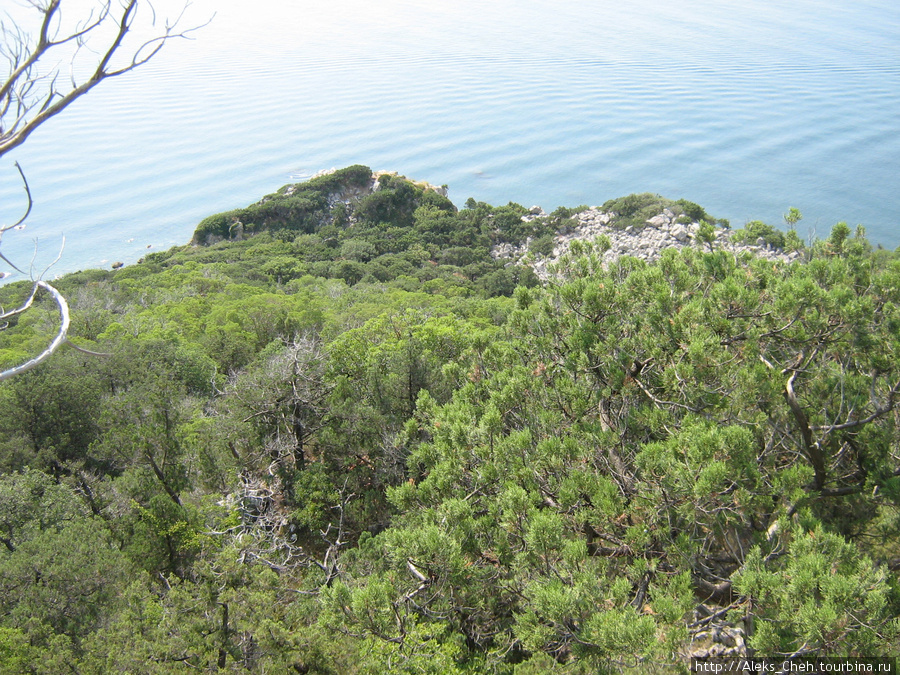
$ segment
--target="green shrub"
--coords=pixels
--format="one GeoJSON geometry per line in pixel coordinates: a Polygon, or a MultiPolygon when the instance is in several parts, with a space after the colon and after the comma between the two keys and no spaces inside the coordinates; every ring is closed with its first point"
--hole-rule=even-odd
{"type": "Polygon", "coordinates": [[[653,193],[627,194],[627,196],[605,202],[602,207],[603,211],[614,213],[616,217],[611,224],[615,227],[623,229],[629,226],[636,227],[643,227],[649,219],[655,217],[667,209],[675,216],[676,222],[686,224],[703,220],[720,227],[729,228],[729,222],[724,219],[717,219],[711,216],[699,205],[686,199],[670,200],[653,193]]]}
{"type": "Polygon", "coordinates": [[[761,221],[755,220],[747,223],[744,228],[735,231],[732,240],[737,243],[746,243],[752,245],[756,243],[759,239],[763,240],[765,244],[778,249],[784,249],[786,241],[784,233],[776,228],[761,221]]]}
{"type": "Polygon", "coordinates": [[[200,222],[195,230],[192,241],[198,244],[207,244],[216,239],[227,239],[229,235],[229,229],[240,211],[233,210],[206,217],[200,222]]]}
{"type": "Polygon", "coordinates": [[[556,240],[552,234],[547,234],[532,240],[529,249],[530,252],[536,255],[548,256],[552,254],[555,246],[556,240]]]}
{"type": "Polygon", "coordinates": [[[335,223],[342,227],[346,225],[348,219],[345,209],[336,208],[329,212],[329,197],[345,190],[367,187],[372,177],[371,169],[361,165],[355,165],[327,175],[314,178],[305,183],[282,186],[278,191],[243,209],[233,210],[210,216],[202,221],[196,228],[192,241],[198,244],[209,244],[218,239],[231,239],[233,226],[238,220],[244,224],[244,232],[285,229],[309,233],[315,232],[326,223],[335,223]]]}

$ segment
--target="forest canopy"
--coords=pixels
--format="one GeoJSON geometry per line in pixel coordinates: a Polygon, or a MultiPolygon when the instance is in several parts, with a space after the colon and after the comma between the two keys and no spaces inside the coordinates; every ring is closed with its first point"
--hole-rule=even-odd
{"type": "MultiPolygon", "coordinates": [[[[550,238],[570,224],[571,208],[534,218],[517,203],[499,207],[471,200],[459,210],[439,189],[357,166],[279,190],[246,208],[210,216],[198,225],[193,244],[146,256],[139,264],[67,275],[55,283],[72,306],[69,340],[104,357],[65,348],[43,364],[0,385],[0,673],[223,672],[372,673],[569,673],[686,671],[692,656],[899,656],[900,478],[897,407],[900,396],[900,259],[840,223],[826,240],[808,242],[757,221],[735,232],[736,238],[782,238],[803,253],[791,264],[722,250],[707,237],[648,262],[627,255],[605,261],[606,242],[576,242],[542,283],[529,266],[495,256],[496,246],[550,238]]],[[[53,301],[42,301],[0,333],[0,365],[18,363],[39,344],[55,318],[53,301]]],[[[616,200],[625,217],[651,218],[655,209],[715,223],[697,204],[638,195],[616,200]]],[[[28,284],[0,287],[0,305],[15,306],[31,291],[28,284]]]]}

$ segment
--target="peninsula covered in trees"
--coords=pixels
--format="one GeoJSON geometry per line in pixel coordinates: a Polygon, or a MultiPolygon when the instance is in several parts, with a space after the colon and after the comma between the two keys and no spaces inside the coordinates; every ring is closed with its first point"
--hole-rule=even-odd
{"type": "MultiPolygon", "coordinates": [[[[724,656],[900,656],[900,436],[900,258],[840,222],[826,238],[806,241],[794,230],[801,214],[791,209],[784,230],[757,221],[733,230],[689,201],[634,194],[594,208],[535,209],[470,201],[458,209],[440,188],[355,166],[286,187],[245,208],[210,216],[199,224],[191,242],[115,270],[85,270],[54,281],[72,309],[68,340],[94,355],[64,346],[43,363],[0,384],[0,673],[509,673],[685,672],[691,659],[724,656]]],[[[58,321],[53,298],[39,298],[0,332],[0,368],[14,366],[42,349],[58,321]]],[[[0,287],[2,307],[21,306],[33,289],[25,282],[0,287]]]]}

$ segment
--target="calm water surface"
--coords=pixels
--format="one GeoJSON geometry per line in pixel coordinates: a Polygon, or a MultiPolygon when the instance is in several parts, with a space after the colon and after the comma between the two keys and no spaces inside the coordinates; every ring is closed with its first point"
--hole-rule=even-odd
{"type": "Polygon", "coordinates": [[[433,2],[394,0],[216,2],[197,0],[188,17],[199,22],[215,11],[217,17],[192,40],[172,44],[146,68],[97,88],[0,162],[0,220],[14,221],[25,202],[11,162],[18,159],[27,172],[36,204],[25,231],[6,233],[2,251],[21,265],[29,264],[38,237],[36,268],[54,259],[64,233],[67,247],[53,273],[134,261],[148,252],[187,242],[197,222],[208,214],[241,206],[320,169],[361,163],[450,187],[450,196],[459,206],[470,196],[487,202],[577,206],[644,191],[693,200],[738,227],[751,218],[777,224],[791,205],[804,212],[798,230],[825,236],[837,220],[864,224],[872,240],[892,248],[900,245],[900,4],[893,0],[700,0],[679,4],[655,0],[518,0],[433,2]]]}

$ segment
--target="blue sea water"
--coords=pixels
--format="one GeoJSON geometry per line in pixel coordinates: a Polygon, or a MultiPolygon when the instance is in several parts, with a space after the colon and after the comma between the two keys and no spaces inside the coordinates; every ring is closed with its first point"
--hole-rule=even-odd
{"type": "Polygon", "coordinates": [[[24,193],[12,163],[17,159],[27,173],[36,204],[25,231],[5,233],[1,251],[20,266],[33,264],[38,271],[56,257],[64,233],[66,250],[50,274],[137,260],[148,252],[187,242],[198,220],[214,212],[239,207],[324,168],[360,163],[447,186],[459,206],[469,197],[500,205],[510,201],[545,207],[592,205],[636,191],[692,200],[736,226],[757,218],[778,225],[789,206],[801,209],[800,234],[826,236],[836,221],[864,224],[872,241],[894,249],[900,242],[900,4],[894,0],[691,0],[677,4],[660,0],[459,0],[443,3],[410,0],[256,1],[196,0],[185,19],[198,23],[217,14],[191,41],[175,41],[143,69],[104,84],[33,135],[25,145],[0,160],[0,222],[14,222],[24,205],[24,193]]]}

